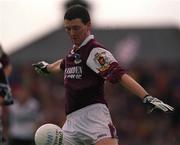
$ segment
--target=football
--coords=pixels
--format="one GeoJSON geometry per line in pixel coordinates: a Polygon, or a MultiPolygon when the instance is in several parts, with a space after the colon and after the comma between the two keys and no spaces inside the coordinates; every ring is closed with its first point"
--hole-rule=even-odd
{"type": "Polygon", "coordinates": [[[34,140],[35,140],[35,144],[38,145],[63,145],[63,134],[62,129],[58,126],[54,124],[48,123],[49,124],[45,124],[41,126],[36,130],[34,140]]]}

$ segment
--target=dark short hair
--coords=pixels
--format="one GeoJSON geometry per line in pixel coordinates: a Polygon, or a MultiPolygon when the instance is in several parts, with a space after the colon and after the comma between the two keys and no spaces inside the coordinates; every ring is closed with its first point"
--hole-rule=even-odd
{"type": "Polygon", "coordinates": [[[80,5],[74,5],[69,8],[67,10],[64,16],[64,20],[72,20],[77,18],[81,19],[81,21],[85,24],[87,24],[90,20],[90,16],[88,10],[84,7],[80,5]]]}

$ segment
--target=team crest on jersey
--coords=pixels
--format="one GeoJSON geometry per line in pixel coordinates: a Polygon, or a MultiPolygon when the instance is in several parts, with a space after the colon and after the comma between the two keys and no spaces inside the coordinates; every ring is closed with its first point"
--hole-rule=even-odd
{"type": "Polygon", "coordinates": [[[97,69],[101,72],[105,71],[105,70],[109,69],[110,65],[110,61],[109,63],[108,58],[106,55],[106,52],[100,52],[95,54],[95,59],[94,57],[95,61],[99,67],[97,69]]]}
{"type": "Polygon", "coordinates": [[[75,64],[78,64],[82,62],[80,54],[76,53],[74,55],[75,60],[74,61],[75,64]]]}

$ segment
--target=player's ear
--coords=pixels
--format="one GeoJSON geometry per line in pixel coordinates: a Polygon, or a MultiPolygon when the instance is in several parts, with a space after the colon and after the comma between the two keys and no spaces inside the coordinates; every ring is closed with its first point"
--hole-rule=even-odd
{"type": "Polygon", "coordinates": [[[91,21],[87,22],[87,26],[90,31],[91,29],[91,22],[89,22],[91,21]]]}

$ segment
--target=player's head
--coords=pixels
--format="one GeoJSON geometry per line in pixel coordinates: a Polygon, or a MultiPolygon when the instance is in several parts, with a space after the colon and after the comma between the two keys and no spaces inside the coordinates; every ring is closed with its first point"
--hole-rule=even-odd
{"type": "Polygon", "coordinates": [[[90,16],[88,10],[84,7],[80,5],[74,5],[69,8],[67,10],[64,16],[64,20],[68,20],[79,19],[83,22],[81,23],[88,24],[86,23],[90,22],[90,16]]]}
{"type": "Polygon", "coordinates": [[[85,7],[78,5],[74,5],[67,9],[67,10],[64,16],[64,24],[65,28],[73,43],[78,46],[81,45],[81,44],[88,35],[90,35],[90,31],[91,27],[90,17],[89,13],[85,7]]]}

